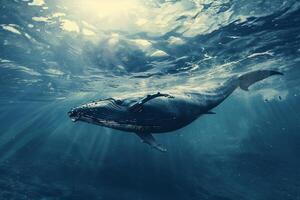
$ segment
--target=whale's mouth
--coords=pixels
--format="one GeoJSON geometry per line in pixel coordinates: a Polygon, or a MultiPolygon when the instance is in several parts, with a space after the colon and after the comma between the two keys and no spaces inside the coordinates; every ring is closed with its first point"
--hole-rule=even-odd
{"type": "Polygon", "coordinates": [[[79,113],[74,110],[72,110],[68,112],[68,116],[69,116],[72,122],[74,122],[78,121],[80,117],[79,113]]]}
{"type": "Polygon", "coordinates": [[[79,118],[80,117],[70,117],[70,118],[72,122],[76,122],[79,118]]]}

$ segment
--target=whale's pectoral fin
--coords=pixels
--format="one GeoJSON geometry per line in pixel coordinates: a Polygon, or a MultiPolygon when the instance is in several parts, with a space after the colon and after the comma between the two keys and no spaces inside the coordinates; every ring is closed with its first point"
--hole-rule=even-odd
{"type": "Polygon", "coordinates": [[[152,135],[153,134],[147,133],[136,133],[141,139],[143,143],[147,143],[148,144],[152,147],[162,152],[166,152],[168,150],[165,148],[161,145],[157,143],[155,139],[152,135]]]}
{"type": "Polygon", "coordinates": [[[216,113],[212,111],[209,111],[204,114],[216,114],[216,113]]]}
{"type": "Polygon", "coordinates": [[[144,104],[149,101],[155,98],[159,97],[163,97],[174,98],[174,97],[168,94],[164,94],[159,92],[157,93],[152,95],[148,95],[139,101],[135,103],[129,107],[129,110],[135,112],[140,112],[142,110],[143,106],[143,104],[144,104]]]}

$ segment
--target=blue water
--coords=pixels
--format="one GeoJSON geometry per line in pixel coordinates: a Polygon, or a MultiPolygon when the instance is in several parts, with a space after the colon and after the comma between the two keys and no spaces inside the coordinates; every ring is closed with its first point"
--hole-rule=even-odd
{"type": "Polygon", "coordinates": [[[300,3],[296,0],[202,0],[169,1],[163,0],[110,0],[65,0],[1,0],[0,5],[0,188],[0,199],[51,199],[99,199],[108,200],[131,199],[144,200],[161,199],[198,200],[202,199],[221,200],[300,200],[300,57],[300,3]],[[128,95],[134,92],[143,94],[169,90],[185,91],[190,89],[207,91],[230,76],[258,69],[271,69],[283,71],[284,77],[272,77],[253,86],[249,92],[237,90],[224,102],[213,111],[218,114],[203,116],[185,128],[172,133],[157,135],[157,140],[168,148],[168,153],[161,153],[140,142],[136,135],[84,123],[72,123],[66,113],[70,108],[94,99],[128,95]]]}

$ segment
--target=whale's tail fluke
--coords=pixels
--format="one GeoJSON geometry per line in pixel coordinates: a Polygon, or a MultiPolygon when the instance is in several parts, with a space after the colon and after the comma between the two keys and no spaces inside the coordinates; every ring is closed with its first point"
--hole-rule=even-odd
{"type": "Polygon", "coordinates": [[[248,91],[249,86],[250,86],[255,83],[268,77],[275,75],[283,75],[283,73],[273,70],[256,70],[258,71],[254,71],[246,73],[240,76],[239,77],[239,87],[243,90],[248,91]]]}

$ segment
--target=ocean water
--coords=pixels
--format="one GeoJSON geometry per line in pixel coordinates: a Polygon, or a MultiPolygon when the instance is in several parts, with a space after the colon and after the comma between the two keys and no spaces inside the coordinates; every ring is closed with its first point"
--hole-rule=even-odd
{"type": "Polygon", "coordinates": [[[148,200],[158,199],[199,200],[296,200],[300,198],[300,2],[296,0],[142,0],[63,0],[0,0],[0,199],[80,200],[84,199],[115,200],[125,199],[148,200]],[[217,114],[203,116],[186,127],[171,133],[156,135],[157,140],[169,149],[167,153],[161,153],[142,143],[136,135],[84,123],[72,123],[67,114],[70,108],[95,99],[129,95],[137,92],[145,94],[170,90],[185,91],[192,90],[207,91],[231,76],[258,69],[277,69],[286,75],[273,77],[251,86],[249,93],[238,89],[213,111],[217,114]]]}

